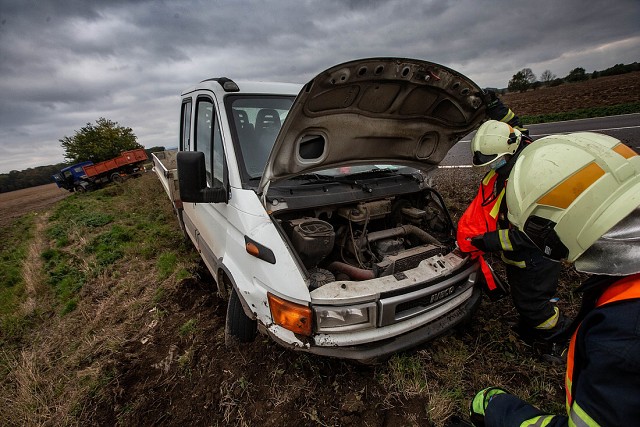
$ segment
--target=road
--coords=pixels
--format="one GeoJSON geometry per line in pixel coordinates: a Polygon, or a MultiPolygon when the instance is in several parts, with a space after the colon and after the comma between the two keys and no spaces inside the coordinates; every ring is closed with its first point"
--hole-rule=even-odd
{"type": "MultiPolygon", "coordinates": [[[[559,134],[583,131],[591,131],[606,134],[621,140],[632,148],[637,152],[640,152],[640,113],[566,121],[562,122],[546,123],[527,126],[533,139],[537,139],[552,134],[559,134]]],[[[475,132],[473,132],[455,145],[449,152],[441,164],[444,166],[467,166],[471,165],[471,155],[469,145],[472,138],[475,132]]]]}

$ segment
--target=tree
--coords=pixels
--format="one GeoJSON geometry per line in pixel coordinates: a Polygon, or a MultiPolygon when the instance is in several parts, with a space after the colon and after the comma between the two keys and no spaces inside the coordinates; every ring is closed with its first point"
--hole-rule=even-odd
{"type": "Polygon", "coordinates": [[[540,79],[543,84],[547,85],[556,78],[556,75],[554,74],[549,70],[545,70],[541,75],[540,79]]]}
{"type": "Polygon", "coordinates": [[[511,80],[508,83],[508,87],[509,91],[515,91],[524,92],[529,88],[529,84],[523,71],[520,71],[513,75],[511,80]]]}
{"type": "Polygon", "coordinates": [[[588,79],[585,69],[581,67],[578,67],[570,71],[569,75],[565,78],[566,81],[571,82],[576,82],[586,80],[588,79]]]}
{"type": "Polygon", "coordinates": [[[508,83],[508,89],[511,91],[517,91],[524,92],[531,87],[532,83],[536,81],[536,77],[530,68],[525,68],[520,71],[516,73],[508,83]]]}
{"type": "Polygon", "coordinates": [[[524,77],[529,84],[533,84],[536,80],[537,79],[535,75],[530,68],[524,68],[524,69],[520,71],[523,73],[524,77]]]}
{"type": "Polygon", "coordinates": [[[59,140],[65,151],[65,157],[74,163],[89,160],[95,163],[110,159],[119,155],[122,151],[140,148],[142,148],[131,128],[121,126],[116,122],[103,118],[99,118],[94,125],[89,123],[78,131],[71,137],[66,136],[59,140]]]}

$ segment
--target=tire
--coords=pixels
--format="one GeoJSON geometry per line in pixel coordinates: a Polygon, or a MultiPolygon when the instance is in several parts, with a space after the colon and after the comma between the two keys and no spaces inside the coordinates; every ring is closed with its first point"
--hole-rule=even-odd
{"type": "Polygon", "coordinates": [[[125,180],[124,179],[117,171],[110,176],[110,180],[117,183],[121,183],[125,180]]]}
{"type": "Polygon", "coordinates": [[[227,309],[225,333],[225,345],[231,345],[237,343],[245,343],[252,342],[255,338],[257,334],[257,321],[250,318],[246,315],[243,309],[242,304],[237,294],[236,289],[232,287],[227,309]]]}

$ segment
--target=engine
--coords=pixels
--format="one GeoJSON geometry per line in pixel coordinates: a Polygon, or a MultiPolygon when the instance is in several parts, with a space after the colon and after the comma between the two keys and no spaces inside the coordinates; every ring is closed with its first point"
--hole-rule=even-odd
{"type": "Polygon", "coordinates": [[[300,260],[308,270],[312,288],[337,280],[367,280],[388,275],[399,274],[406,270],[417,267],[420,262],[435,255],[449,252],[454,246],[454,229],[449,215],[439,194],[431,188],[417,194],[360,202],[352,205],[324,206],[313,210],[283,213],[278,219],[288,237],[300,260]]]}

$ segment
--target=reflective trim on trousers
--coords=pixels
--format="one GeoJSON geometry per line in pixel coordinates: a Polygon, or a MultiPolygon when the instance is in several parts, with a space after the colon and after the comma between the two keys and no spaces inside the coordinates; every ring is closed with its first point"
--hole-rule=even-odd
{"type": "Polygon", "coordinates": [[[548,425],[555,417],[555,415],[540,415],[542,416],[537,416],[528,420],[526,420],[519,426],[522,427],[544,427],[548,425]]]}
{"type": "Polygon", "coordinates": [[[544,330],[551,329],[555,327],[558,321],[559,317],[559,309],[556,307],[554,307],[554,313],[552,316],[535,327],[535,329],[540,329],[544,330]]]}
{"type": "Polygon", "coordinates": [[[569,413],[569,418],[568,425],[571,427],[600,427],[600,425],[596,422],[575,402],[574,402],[569,413]]]}

